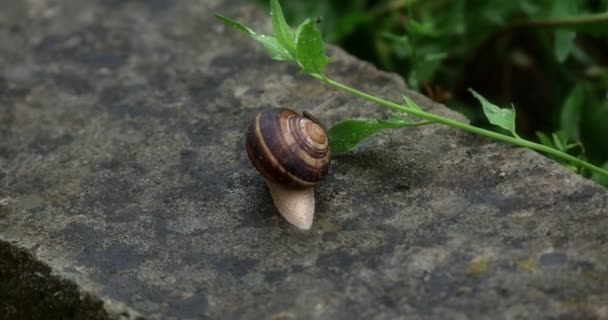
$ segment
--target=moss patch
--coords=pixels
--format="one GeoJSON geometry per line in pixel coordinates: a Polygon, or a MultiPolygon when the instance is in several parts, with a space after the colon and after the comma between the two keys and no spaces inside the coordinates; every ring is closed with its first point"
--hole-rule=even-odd
{"type": "Polygon", "coordinates": [[[466,275],[474,277],[478,277],[481,276],[486,273],[492,261],[492,257],[477,257],[470,263],[465,273],[466,275]]]}

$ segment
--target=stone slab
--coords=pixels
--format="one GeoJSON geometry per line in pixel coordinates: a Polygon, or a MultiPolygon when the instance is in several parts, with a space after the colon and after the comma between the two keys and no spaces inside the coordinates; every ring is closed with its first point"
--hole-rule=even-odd
{"type": "MultiPolygon", "coordinates": [[[[299,232],[277,215],[263,181],[250,165],[243,148],[243,133],[252,115],[269,105],[262,96],[268,95],[283,105],[310,112],[329,125],[348,118],[368,118],[386,115],[385,110],[331,89],[299,73],[296,67],[272,61],[246,37],[215,22],[213,12],[235,17],[268,31],[267,14],[238,1],[131,1],[33,0],[0,2],[0,301],[0,313],[6,318],[113,318],[186,319],[190,318],[253,319],[453,319],[480,318],[507,319],[608,318],[608,192],[531,151],[514,148],[442,126],[398,130],[376,136],[348,154],[334,158],[329,178],[317,189],[318,213],[311,232],[299,232]]],[[[431,111],[461,119],[458,115],[410,90],[398,79],[333,48],[329,52],[336,59],[327,73],[336,79],[397,102],[404,93],[431,111]]]]}

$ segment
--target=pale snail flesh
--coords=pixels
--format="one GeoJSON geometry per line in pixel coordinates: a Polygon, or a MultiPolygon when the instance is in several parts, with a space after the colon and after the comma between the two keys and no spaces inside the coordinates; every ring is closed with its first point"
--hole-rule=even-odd
{"type": "Polygon", "coordinates": [[[255,168],[265,177],[276,207],[286,220],[298,228],[306,230],[311,227],[314,214],[314,192],[313,187],[325,178],[328,172],[331,159],[331,153],[329,147],[329,140],[322,126],[313,118],[285,108],[269,108],[258,113],[250,124],[246,136],[245,142],[248,156],[255,168]]]}

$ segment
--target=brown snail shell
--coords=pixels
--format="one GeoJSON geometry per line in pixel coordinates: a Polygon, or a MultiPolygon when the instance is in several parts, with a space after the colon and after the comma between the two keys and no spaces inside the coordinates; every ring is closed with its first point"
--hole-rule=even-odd
{"type": "Polygon", "coordinates": [[[315,203],[313,186],[325,178],[328,172],[331,158],[329,146],[329,140],[325,131],[315,118],[305,114],[301,115],[294,111],[284,108],[269,108],[258,113],[249,126],[245,139],[245,143],[248,156],[255,168],[266,178],[269,189],[276,207],[286,220],[298,228],[306,230],[311,227],[313,220],[315,203]]]}
{"type": "Polygon", "coordinates": [[[271,182],[294,188],[302,188],[314,186],[326,177],[329,168],[331,157],[329,146],[329,140],[321,125],[311,118],[301,115],[292,110],[281,108],[269,108],[258,113],[250,125],[246,137],[246,146],[248,155],[255,168],[271,182]]]}

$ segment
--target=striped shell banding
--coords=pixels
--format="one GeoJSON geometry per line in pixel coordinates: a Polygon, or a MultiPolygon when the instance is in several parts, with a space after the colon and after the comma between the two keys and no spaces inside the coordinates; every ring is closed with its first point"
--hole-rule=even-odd
{"type": "Polygon", "coordinates": [[[255,168],[270,181],[294,188],[310,187],[320,182],[327,174],[331,158],[328,137],[319,123],[314,119],[300,115],[294,111],[283,108],[269,108],[258,113],[250,125],[246,135],[246,147],[248,155],[255,168]]]}

